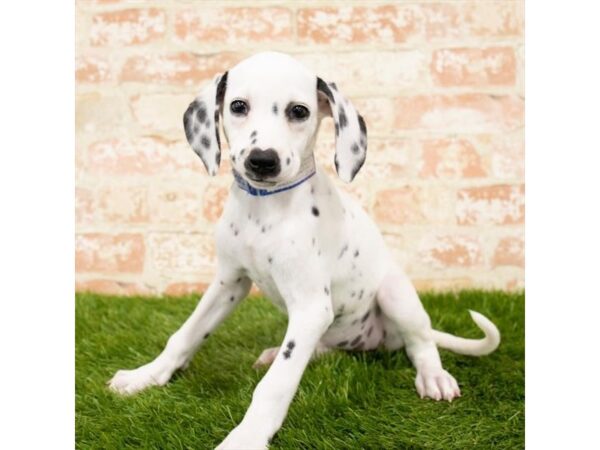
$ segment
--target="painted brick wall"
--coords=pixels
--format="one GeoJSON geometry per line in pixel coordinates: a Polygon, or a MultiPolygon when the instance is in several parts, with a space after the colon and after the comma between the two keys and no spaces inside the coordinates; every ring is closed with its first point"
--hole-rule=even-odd
{"type": "MultiPolygon", "coordinates": [[[[267,48],[291,53],[325,79],[335,82],[363,114],[369,129],[369,151],[365,167],[350,186],[339,185],[355,194],[380,226],[393,250],[420,288],[495,287],[505,289],[522,288],[524,281],[524,80],[523,3],[519,1],[190,1],[80,0],[76,2],[76,276],[77,289],[116,293],[179,293],[202,290],[211,278],[215,261],[212,231],[231,181],[227,160],[216,178],[209,178],[184,139],[182,114],[202,84],[246,56],[267,48]]],[[[333,128],[330,120],[322,129],[318,144],[318,161],[333,174],[333,128]]]]}

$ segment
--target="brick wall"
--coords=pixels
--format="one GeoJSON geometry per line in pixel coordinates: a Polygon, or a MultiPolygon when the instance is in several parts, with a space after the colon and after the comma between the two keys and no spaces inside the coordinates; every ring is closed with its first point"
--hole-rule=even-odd
{"type": "MultiPolygon", "coordinates": [[[[369,131],[369,151],[365,166],[351,185],[341,187],[355,194],[383,230],[386,239],[419,288],[493,287],[512,290],[524,286],[524,80],[523,3],[519,1],[220,1],[166,1],[80,0],[76,1],[76,277],[77,289],[116,293],[179,293],[202,290],[213,274],[215,259],[212,231],[231,182],[227,160],[222,165],[219,176],[210,179],[184,139],[182,113],[204,82],[249,55],[266,48],[291,53],[350,97],[365,118],[369,131]]],[[[333,128],[330,120],[322,129],[318,144],[318,161],[333,174],[333,128]]]]}

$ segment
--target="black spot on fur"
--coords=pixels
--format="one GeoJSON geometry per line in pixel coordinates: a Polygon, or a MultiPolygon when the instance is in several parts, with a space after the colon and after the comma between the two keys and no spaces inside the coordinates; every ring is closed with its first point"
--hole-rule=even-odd
{"type": "Polygon", "coordinates": [[[264,233],[265,233],[266,229],[267,228],[263,225],[261,228],[261,232],[264,233]]]}
{"type": "Polygon", "coordinates": [[[334,157],[334,164],[337,172],[339,173],[339,163],[337,155],[337,153],[334,157]]]}
{"type": "Polygon", "coordinates": [[[251,144],[251,145],[255,145],[257,141],[257,140],[256,138],[252,139],[251,144]]]}
{"type": "Polygon", "coordinates": [[[375,310],[375,314],[378,318],[381,314],[381,312],[382,312],[380,307],[378,306],[380,305],[376,305],[375,310]]]}
{"type": "Polygon", "coordinates": [[[241,282],[241,277],[237,279],[236,282],[237,283],[241,282]]]}
{"type": "Polygon", "coordinates": [[[197,108],[196,115],[197,119],[200,123],[204,123],[207,118],[207,111],[205,106],[204,103],[199,103],[198,110],[197,108]]]}
{"type": "Polygon", "coordinates": [[[236,160],[236,159],[235,155],[232,155],[231,158],[234,163],[236,160]]]}
{"type": "Polygon", "coordinates": [[[371,337],[370,336],[373,330],[373,326],[372,326],[368,329],[367,333],[367,337],[371,337]]]}
{"type": "Polygon", "coordinates": [[[287,344],[287,348],[284,352],[283,355],[285,359],[289,359],[291,356],[292,352],[295,347],[295,343],[293,340],[289,340],[287,344]]]}
{"type": "Polygon", "coordinates": [[[357,292],[353,291],[351,293],[351,297],[355,297],[356,293],[357,292]]]}
{"type": "Polygon", "coordinates": [[[338,121],[340,128],[341,129],[345,128],[348,124],[348,121],[344,108],[340,105],[338,109],[338,121]]]}
{"type": "Polygon", "coordinates": [[[185,115],[184,118],[184,129],[187,141],[190,143],[191,146],[193,140],[194,134],[192,129],[189,125],[189,122],[186,123],[185,120],[185,115]]]}
{"type": "Polygon", "coordinates": [[[218,129],[219,127],[219,115],[218,111],[215,111],[214,117],[215,125],[215,135],[218,147],[220,150],[220,137],[218,129]]]}
{"type": "Polygon", "coordinates": [[[338,90],[337,86],[334,82],[330,82],[332,83],[329,83],[329,85],[332,89],[336,91],[338,90]]]}
{"type": "Polygon", "coordinates": [[[188,109],[190,109],[195,112],[198,109],[202,102],[196,99],[190,104],[188,109]]]}
{"type": "Polygon", "coordinates": [[[199,127],[198,125],[194,125],[193,128],[193,133],[196,134],[198,133],[200,128],[199,127]]]}
{"type": "Polygon", "coordinates": [[[336,137],[339,136],[339,126],[336,122],[334,125],[335,129],[335,133],[336,137]]]}
{"type": "Polygon", "coordinates": [[[186,138],[191,145],[194,137],[194,132],[192,124],[192,117],[196,109],[197,105],[197,101],[193,101],[188,107],[184,114],[183,120],[184,124],[184,129],[186,136],[186,138]]]}
{"type": "Polygon", "coordinates": [[[354,154],[358,154],[360,150],[359,145],[357,143],[353,143],[355,144],[352,144],[351,150],[354,154]]]}
{"type": "Polygon", "coordinates": [[[230,302],[233,302],[234,300],[234,296],[231,296],[230,298],[230,302]]]}
{"type": "Polygon", "coordinates": [[[268,259],[268,263],[271,264],[273,260],[273,258],[269,256],[268,259]]]}
{"type": "Polygon", "coordinates": [[[225,72],[219,81],[217,85],[216,92],[216,103],[218,107],[222,106],[227,86],[228,72],[225,72]]]}
{"type": "Polygon", "coordinates": [[[330,292],[328,287],[326,286],[325,285],[324,290],[325,294],[328,295],[329,295],[330,292]]]}
{"type": "Polygon", "coordinates": [[[355,163],[355,164],[352,170],[351,175],[351,180],[354,178],[364,163],[365,161],[365,156],[355,163]]]}
{"type": "Polygon", "coordinates": [[[370,314],[370,311],[366,311],[368,312],[362,317],[361,322],[364,323],[368,318],[370,314]]]}
{"type": "Polygon", "coordinates": [[[338,259],[341,259],[345,253],[348,249],[348,244],[345,244],[342,248],[338,257],[338,259]]]}
{"type": "Polygon", "coordinates": [[[317,77],[317,90],[321,92],[326,95],[329,100],[331,104],[335,104],[334,96],[333,95],[328,85],[321,78],[317,77]]]}
{"type": "Polygon", "coordinates": [[[357,249],[354,254],[354,256],[355,258],[359,256],[359,250],[357,249]]]}
{"type": "Polygon", "coordinates": [[[272,107],[272,110],[273,114],[277,114],[278,112],[278,107],[276,103],[274,103],[272,107]]]}
{"type": "Polygon", "coordinates": [[[250,138],[253,138],[257,136],[257,131],[255,130],[250,134],[250,138]]]}
{"type": "Polygon", "coordinates": [[[319,209],[315,206],[313,206],[311,210],[313,215],[317,217],[318,217],[320,213],[319,214],[319,209]]]}
{"type": "Polygon", "coordinates": [[[246,149],[245,148],[240,151],[240,156],[244,156],[242,155],[244,154],[246,149]]]}
{"type": "Polygon", "coordinates": [[[358,117],[358,121],[360,130],[362,134],[366,136],[367,135],[367,131],[366,124],[362,116],[359,113],[358,117]]]}
{"type": "Polygon", "coordinates": [[[210,333],[206,333],[204,336],[204,339],[208,338],[210,335],[210,333]]]}
{"type": "Polygon", "coordinates": [[[364,293],[364,289],[361,289],[359,293],[358,299],[362,299],[364,293]]]}
{"type": "Polygon", "coordinates": [[[357,335],[350,343],[350,345],[353,346],[353,347],[357,345],[357,344],[361,339],[362,335],[357,335]]]}
{"type": "Polygon", "coordinates": [[[220,151],[216,153],[215,158],[215,160],[217,167],[220,163],[221,159],[221,155],[220,151]]]}
{"type": "Polygon", "coordinates": [[[291,161],[291,160],[288,156],[286,159],[286,165],[290,165],[291,161]]]}
{"type": "Polygon", "coordinates": [[[347,342],[349,341],[345,340],[340,342],[336,345],[339,347],[345,346],[349,343],[347,342]]]}

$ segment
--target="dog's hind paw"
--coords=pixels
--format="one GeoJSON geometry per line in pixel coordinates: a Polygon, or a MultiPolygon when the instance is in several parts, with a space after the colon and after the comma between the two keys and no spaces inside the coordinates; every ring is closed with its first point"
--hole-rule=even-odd
{"type": "Polygon", "coordinates": [[[263,367],[267,367],[271,365],[275,359],[279,351],[280,347],[274,347],[272,348],[265,349],[254,363],[252,367],[256,369],[263,367]]]}
{"type": "Polygon", "coordinates": [[[437,400],[444,400],[451,401],[455,398],[461,396],[460,390],[458,384],[452,375],[440,367],[439,369],[433,370],[424,370],[418,371],[415,383],[418,392],[421,398],[428,397],[437,400]]]}

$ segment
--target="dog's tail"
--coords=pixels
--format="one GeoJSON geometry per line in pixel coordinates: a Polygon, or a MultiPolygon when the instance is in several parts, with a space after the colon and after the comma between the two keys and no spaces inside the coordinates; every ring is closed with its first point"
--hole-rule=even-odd
{"type": "Polygon", "coordinates": [[[488,318],[477,312],[469,310],[470,315],[479,328],[485,333],[485,337],[481,339],[469,339],[455,336],[451,334],[435,330],[433,330],[433,336],[436,344],[440,347],[462,355],[479,356],[487,355],[495,350],[500,343],[500,334],[497,328],[488,318]]]}

